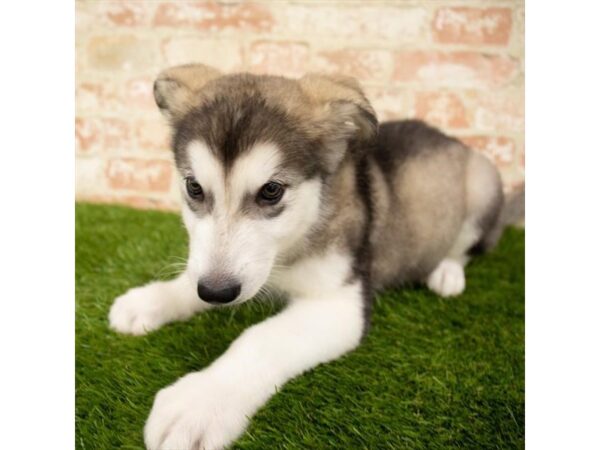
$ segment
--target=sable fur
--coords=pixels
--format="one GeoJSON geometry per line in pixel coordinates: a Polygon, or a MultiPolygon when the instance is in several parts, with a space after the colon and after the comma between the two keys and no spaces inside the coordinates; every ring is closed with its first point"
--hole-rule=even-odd
{"type": "MultiPolygon", "coordinates": [[[[468,215],[475,215],[481,228],[481,236],[470,248],[472,253],[487,250],[495,239],[485,240],[496,224],[503,201],[500,179],[493,165],[456,140],[419,121],[412,120],[381,123],[377,133],[375,113],[358,84],[351,78],[310,74],[296,81],[280,77],[243,74],[219,76],[217,71],[201,64],[168,69],[156,82],[155,93],[159,106],[166,107],[173,124],[175,157],[180,170],[186,170],[182,149],[192,139],[203,137],[228,167],[242,153],[260,141],[272,141],[280,146],[288,164],[305,177],[321,176],[325,182],[322,219],[302,250],[306,254],[338,242],[354,251],[358,258],[361,276],[370,277],[376,287],[422,280],[448,252],[468,215]],[[493,185],[490,195],[477,204],[478,211],[469,210],[468,197],[479,188],[473,184],[469,170],[487,173],[483,180],[473,180],[493,185]],[[168,107],[165,98],[176,99],[168,107]]],[[[290,255],[289,263],[301,255],[290,255]]]]}
{"type": "Polygon", "coordinates": [[[169,68],[158,77],[154,91],[157,105],[169,120],[173,131],[173,149],[185,201],[181,212],[189,237],[190,252],[185,272],[173,280],[156,282],[131,290],[115,300],[109,315],[111,328],[124,333],[143,334],[172,321],[183,320],[210,307],[209,302],[236,304],[249,300],[266,287],[277,289],[289,302],[280,313],[244,331],[221,357],[204,369],[189,374],[159,392],[144,430],[148,449],[225,449],[244,431],[249,418],[290,379],[319,364],[338,358],[358,345],[369,327],[374,289],[409,282],[422,282],[442,296],[456,296],[465,289],[464,267],[471,254],[488,250],[498,239],[506,223],[520,217],[522,194],[504,200],[500,176],[493,164],[458,141],[419,121],[401,121],[378,124],[375,113],[357,82],[347,77],[310,74],[296,80],[280,77],[245,74],[225,75],[201,64],[169,68]],[[273,184],[285,190],[275,203],[260,194],[273,184]],[[201,186],[203,195],[185,190],[190,180],[201,186]]]}

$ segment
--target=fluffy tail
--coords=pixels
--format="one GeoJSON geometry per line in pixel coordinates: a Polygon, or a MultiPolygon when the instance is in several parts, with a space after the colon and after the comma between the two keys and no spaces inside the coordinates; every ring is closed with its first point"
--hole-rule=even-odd
{"type": "Polygon", "coordinates": [[[524,185],[506,196],[502,210],[501,210],[498,222],[503,228],[509,225],[518,225],[524,223],[525,217],[525,188],[524,185]]]}
{"type": "Polygon", "coordinates": [[[502,208],[499,213],[494,225],[482,237],[467,253],[472,256],[484,253],[492,249],[498,242],[505,228],[510,225],[518,225],[524,223],[525,217],[525,188],[524,185],[507,195],[504,199],[502,208]]]}

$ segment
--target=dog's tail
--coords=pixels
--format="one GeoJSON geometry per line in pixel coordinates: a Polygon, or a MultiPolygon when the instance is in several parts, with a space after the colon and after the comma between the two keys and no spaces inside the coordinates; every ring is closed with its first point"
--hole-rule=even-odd
{"type": "Polygon", "coordinates": [[[525,216],[525,187],[523,185],[505,196],[501,209],[494,224],[470,250],[468,253],[473,256],[484,253],[492,249],[500,239],[504,230],[507,226],[524,224],[525,216]]]}
{"type": "Polygon", "coordinates": [[[504,203],[498,221],[500,226],[503,228],[509,225],[519,225],[524,223],[525,217],[525,186],[523,185],[510,193],[505,198],[504,203]]]}

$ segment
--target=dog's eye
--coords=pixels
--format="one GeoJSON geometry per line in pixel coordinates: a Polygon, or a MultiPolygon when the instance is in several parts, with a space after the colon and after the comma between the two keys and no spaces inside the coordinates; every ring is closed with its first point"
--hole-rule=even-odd
{"type": "Polygon", "coordinates": [[[204,195],[203,190],[200,184],[192,177],[187,177],[185,180],[186,184],[186,188],[188,195],[192,198],[199,200],[204,200],[204,195]]]}
{"type": "Polygon", "coordinates": [[[257,201],[262,204],[273,205],[280,201],[284,193],[285,189],[283,185],[279,183],[275,182],[269,182],[263,185],[258,194],[257,201]]]}

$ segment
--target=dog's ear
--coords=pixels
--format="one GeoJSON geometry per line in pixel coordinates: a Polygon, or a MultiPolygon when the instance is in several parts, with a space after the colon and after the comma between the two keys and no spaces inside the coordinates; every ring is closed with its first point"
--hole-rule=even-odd
{"type": "Polygon", "coordinates": [[[302,90],[309,99],[313,107],[313,126],[330,149],[332,162],[335,166],[341,160],[352,142],[352,150],[356,152],[363,152],[369,149],[377,134],[378,124],[375,112],[356,80],[349,77],[335,75],[307,74],[299,80],[302,90]]]}
{"type": "Polygon", "coordinates": [[[171,67],[161,72],[154,83],[154,96],[156,104],[164,115],[170,119],[173,120],[185,114],[193,103],[197,93],[210,81],[221,76],[221,74],[218,70],[202,64],[190,64],[171,67]]]}

